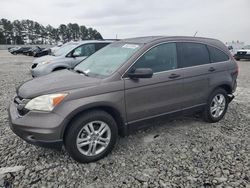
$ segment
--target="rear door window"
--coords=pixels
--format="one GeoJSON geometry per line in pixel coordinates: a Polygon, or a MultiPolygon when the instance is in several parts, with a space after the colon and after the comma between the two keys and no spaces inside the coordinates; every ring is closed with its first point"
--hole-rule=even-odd
{"type": "Polygon", "coordinates": [[[228,55],[223,52],[220,50],[216,48],[211,46],[207,46],[210,54],[210,57],[211,63],[221,62],[229,60],[229,59],[228,55]]]}
{"type": "Polygon", "coordinates": [[[179,42],[178,44],[177,42],[178,60],[178,66],[181,68],[194,66],[208,64],[210,63],[209,57],[209,53],[207,48],[206,45],[198,43],[184,42],[179,42]]]}

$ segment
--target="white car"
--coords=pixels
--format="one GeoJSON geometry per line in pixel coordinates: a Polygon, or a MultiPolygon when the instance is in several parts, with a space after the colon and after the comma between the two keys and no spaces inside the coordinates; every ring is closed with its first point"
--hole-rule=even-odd
{"type": "Polygon", "coordinates": [[[49,74],[49,73],[63,69],[71,69],[73,68],[86,58],[100,49],[114,41],[96,40],[84,40],[86,41],[74,42],[70,42],[65,44],[53,53],[50,54],[52,55],[47,55],[36,59],[34,60],[32,65],[31,70],[32,77],[37,77],[49,74]]]}
{"type": "Polygon", "coordinates": [[[250,45],[245,46],[243,49],[238,50],[236,54],[234,56],[235,59],[238,60],[245,59],[249,59],[250,61],[250,45]]]}

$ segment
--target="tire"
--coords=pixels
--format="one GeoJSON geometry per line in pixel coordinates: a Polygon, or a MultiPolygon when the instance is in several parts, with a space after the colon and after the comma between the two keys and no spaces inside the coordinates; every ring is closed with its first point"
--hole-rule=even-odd
{"type": "Polygon", "coordinates": [[[77,161],[81,163],[87,163],[96,161],[104,157],[110,153],[114,147],[118,136],[118,130],[117,125],[113,117],[109,114],[104,111],[96,110],[87,112],[82,115],[78,116],[69,126],[70,126],[66,131],[64,138],[64,144],[67,151],[72,158],[77,161]],[[103,135],[100,134],[104,129],[99,132],[99,137],[93,134],[93,135],[89,134],[91,131],[90,124],[97,133],[101,126],[105,126],[105,131],[103,135]],[[110,140],[104,145],[97,144],[97,142],[105,143],[99,140],[100,136],[103,139],[110,140]],[[80,144],[85,144],[87,143],[89,144],[80,147],[80,144]],[[96,149],[96,153],[93,153],[95,147],[96,149]],[[85,140],[80,143],[80,139],[85,140]],[[100,123],[100,127],[98,127],[100,123]]]}
{"type": "Polygon", "coordinates": [[[214,90],[210,95],[206,106],[203,112],[203,116],[205,121],[207,122],[214,123],[220,121],[224,116],[227,110],[229,101],[227,93],[224,89],[220,88],[214,90]],[[217,105],[215,101],[214,101],[217,96],[217,101],[221,101],[223,101],[223,97],[224,97],[224,103],[222,102],[221,104],[218,102],[217,105]],[[218,106],[220,107],[215,107],[218,106]],[[216,109],[218,110],[215,110],[216,109]]]}
{"type": "Polygon", "coordinates": [[[239,58],[235,58],[236,61],[240,61],[240,59],[239,58]]]}

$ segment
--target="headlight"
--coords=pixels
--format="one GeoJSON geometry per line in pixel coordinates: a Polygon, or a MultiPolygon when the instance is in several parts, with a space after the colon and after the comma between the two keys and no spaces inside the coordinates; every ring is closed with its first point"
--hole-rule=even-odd
{"type": "Polygon", "coordinates": [[[43,95],[35,98],[31,100],[26,104],[25,108],[29,110],[47,111],[52,111],[54,108],[56,106],[64,99],[67,94],[63,93],[64,94],[55,94],[43,95]]]}
{"type": "Polygon", "coordinates": [[[45,62],[38,63],[37,67],[38,66],[39,66],[51,63],[51,61],[43,61],[45,62]]]}

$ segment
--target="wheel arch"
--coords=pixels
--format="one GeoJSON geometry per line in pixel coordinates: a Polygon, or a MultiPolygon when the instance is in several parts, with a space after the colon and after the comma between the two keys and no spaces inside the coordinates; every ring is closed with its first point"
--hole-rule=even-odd
{"type": "Polygon", "coordinates": [[[221,88],[225,90],[228,94],[232,94],[233,90],[231,85],[226,83],[224,83],[219,85],[213,90],[213,91],[219,88],[221,88]]]}
{"type": "Polygon", "coordinates": [[[64,122],[64,126],[61,133],[61,138],[65,138],[65,134],[70,127],[71,122],[72,122],[80,116],[87,112],[97,110],[101,110],[106,112],[112,116],[116,122],[118,127],[118,131],[119,135],[123,136],[127,135],[127,127],[123,118],[120,112],[114,107],[113,106],[104,104],[105,105],[100,105],[85,107],[80,107],[72,112],[71,113],[67,118],[66,122],[64,122]]]}
{"type": "Polygon", "coordinates": [[[63,66],[56,66],[58,67],[54,67],[52,70],[52,72],[54,71],[66,69],[69,67],[63,66]]]}

